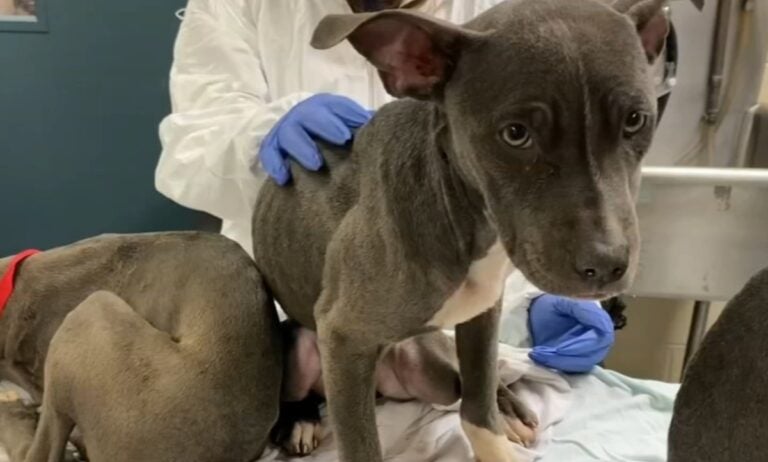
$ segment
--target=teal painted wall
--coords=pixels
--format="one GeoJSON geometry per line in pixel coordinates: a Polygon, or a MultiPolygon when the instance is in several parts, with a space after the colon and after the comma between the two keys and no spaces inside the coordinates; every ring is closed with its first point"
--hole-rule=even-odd
{"type": "Polygon", "coordinates": [[[158,122],[169,112],[168,79],[174,38],[180,24],[173,12],[184,5],[184,0],[133,0],[129,1],[47,0],[49,33],[0,32],[0,257],[27,247],[47,248],[104,232],[135,232],[198,227],[199,216],[168,201],[155,191],[153,175],[160,148],[157,133],[158,122]]]}

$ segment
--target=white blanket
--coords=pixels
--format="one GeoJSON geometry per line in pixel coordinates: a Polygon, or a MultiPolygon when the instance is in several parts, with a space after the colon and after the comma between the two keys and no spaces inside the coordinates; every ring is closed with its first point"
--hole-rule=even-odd
{"type": "MultiPolygon", "coordinates": [[[[508,363],[503,368],[506,380],[512,380],[521,373],[522,381],[514,388],[540,416],[543,428],[538,443],[530,450],[518,448],[519,461],[557,462],[666,462],[667,436],[674,401],[679,385],[631,378],[597,367],[589,375],[561,376],[531,365],[524,351],[501,346],[500,356],[508,363]]],[[[441,411],[418,403],[388,403],[378,408],[379,430],[387,461],[408,462],[426,461],[473,462],[470,448],[460,428],[458,413],[441,411]]],[[[271,449],[262,461],[321,462],[337,462],[333,441],[327,437],[318,452],[309,458],[290,459],[271,449]]]]}
{"type": "MultiPolygon", "coordinates": [[[[539,416],[542,430],[536,445],[529,450],[518,448],[519,461],[558,462],[666,462],[666,437],[677,385],[633,379],[598,367],[589,375],[565,377],[534,366],[527,358],[526,351],[501,345],[503,379],[513,382],[520,375],[522,379],[514,389],[539,416]]],[[[420,403],[387,403],[379,407],[377,417],[380,436],[388,461],[396,462],[468,462],[473,461],[470,448],[460,428],[458,413],[436,409],[420,403]]],[[[333,439],[329,435],[313,456],[291,460],[273,449],[268,450],[261,461],[337,462],[333,439]]],[[[8,461],[0,449],[0,462],[8,461]]]]}
{"type": "Polygon", "coordinates": [[[612,371],[596,368],[588,375],[567,377],[572,389],[572,405],[563,420],[555,426],[553,435],[545,455],[540,462],[665,462],[667,458],[667,437],[675,398],[680,385],[647,380],[634,379],[612,371]]]}

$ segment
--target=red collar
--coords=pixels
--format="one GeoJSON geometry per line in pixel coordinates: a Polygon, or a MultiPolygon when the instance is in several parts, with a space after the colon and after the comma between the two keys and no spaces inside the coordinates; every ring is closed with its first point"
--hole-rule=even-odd
{"type": "Polygon", "coordinates": [[[0,280],[0,317],[1,317],[8,301],[13,293],[15,276],[22,262],[29,257],[41,252],[38,250],[30,249],[19,253],[12,260],[5,273],[0,280]]]}

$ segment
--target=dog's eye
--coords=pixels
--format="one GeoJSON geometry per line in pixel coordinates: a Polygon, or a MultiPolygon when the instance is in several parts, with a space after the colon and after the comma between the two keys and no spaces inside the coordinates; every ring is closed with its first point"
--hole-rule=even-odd
{"type": "Polygon", "coordinates": [[[633,111],[627,115],[626,119],[625,119],[623,131],[625,136],[630,136],[638,132],[645,126],[647,118],[645,114],[641,112],[637,111],[633,111]]]}
{"type": "Polygon", "coordinates": [[[503,140],[512,147],[522,149],[529,148],[532,144],[532,139],[528,130],[524,125],[517,123],[510,125],[502,130],[501,135],[503,140]]]}

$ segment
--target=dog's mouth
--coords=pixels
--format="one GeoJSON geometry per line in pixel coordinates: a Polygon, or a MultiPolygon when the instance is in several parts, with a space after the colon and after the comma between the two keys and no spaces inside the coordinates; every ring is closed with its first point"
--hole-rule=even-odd
{"type": "Polygon", "coordinates": [[[569,297],[574,299],[587,301],[604,300],[620,295],[622,293],[619,291],[600,291],[602,292],[597,292],[578,294],[569,297]]]}
{"type": "Polygon", "coordinates": [[[628,283],[625,279],[601,286],[593,285],[577,279],[575,275],[570,277],[566,272],[568,266],[564,263],[561,267],[553,268],[551,264],[547,264],[543,259],[531,257],[538,254],[529,249],[530,245],[521,245],[517,254],[517,266],[524,274],[529,281],[540,289],[548,293],[560,295],[575,299],[592,301],[609,299],[620,294],[625,290],[628,283]]]}
{"type": "MultiPolygon", "coordinates": [[[[536,282],[542,279],[536,276],[537,281],[530,280],[535,285],[539,286],[541,289],[551,293],[556,293],[573,299],[589,301],[602,300],[608,299],[619,295],[624,291],[617,289],[602,288],[598,289],[587,289],[587,290],[575,288],[571,285],[561,284],[554,279],[545,277],[549,281],[541,286],[536,282]],[[544,289],[548,287],[551,289],[544,289]]],[[[535,276],[545,274],[545,271],[534,271],[535,276]]],[[[624,286],[620,283],[611,285],[618,286],[624,286]]]]}

